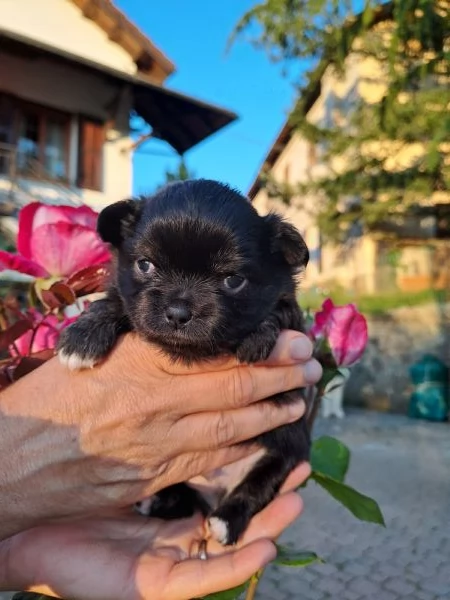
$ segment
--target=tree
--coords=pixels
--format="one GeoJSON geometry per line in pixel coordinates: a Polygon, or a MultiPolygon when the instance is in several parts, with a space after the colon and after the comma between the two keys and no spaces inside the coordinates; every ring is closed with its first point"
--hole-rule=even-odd
{"type": "Polygon", "coordinates": [[[191,172],[189,170],[183,157],[182,157],[179,162],[176,168],[172,171],[166,169],[165,176],[165,184],[170,183],[175,181],[186,180],[195,178],[195,175],[191,172]]]}
{"type": "Polygon", "coordinates": [[[235,29],[234,36],[257,30],[249,42],[266,51],[272,59],[291,66],[298,72],[299,100],[290,117],[290,124],[320,149],[321,161],[328,166],[325,174],[292,189],[268,176],[262,180],[272,193],[284,199],[310,192],[320,197],[316,217],[324,238],[333,241],[347,240],[350,231],[369,230],[400,231],[405,219],[429,209],[436,201],[450,203],[450,0],[396,0],[387,3],[374,0],[365,0],[364,7],[348,0],[265,0],[243,16],[235,29]],[[355,56],[376,60],[386,86],[378,101],[369,103],[357,94],[341,107],[337,101],[333,111],[335,118],[312,124],[307,117],[308,110],[320,94],[320,80],[328,68],[343,74],[350,51],[355,56]],[[409,147],[415,157],[402,162],[393,160],[409,147]]]}

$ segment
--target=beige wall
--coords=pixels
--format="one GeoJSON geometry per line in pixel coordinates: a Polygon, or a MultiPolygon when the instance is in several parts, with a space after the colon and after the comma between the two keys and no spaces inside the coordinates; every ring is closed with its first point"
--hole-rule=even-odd
{"type": "MultiPolygon", "coordinates": [[[[345,286],[349,285],[372,290],[374,285],[373,277],[375,252],[372,240],[356,240],[352,246],[344,249],[321,245],[320,233],[315,223],[315,215],[321,198],[313,195],[293,197],[289,206],[277,199],[269,198],[265,189],[261,189],[256,195],[253,201],[255,207],[262,215],[273,209],[283,215],[298,228],[310,250],[311,258],[304,280],[304,288],[319,285],[329,285],[334,282],[345,286]]],[[[322,176],[327,172],[327,166],[320,161],[320,151],[312,152],[311,144],[295,132],[271,169],[271,176],[277,181],[293,185],[322,176]]],[[[322,80],[322,93],[307,115],[311,122],[319,124],[328,118],[336,118],[336,105],[343,102],[352,95],[358,93],[359,78],[358,61],[353,57],[349,57],[344,78],[337,77],[332,69],[328,68],[322,80]]]]}
{"type": "Polygon", "coordinates": [[[91,21],[83,17],[81,10],[67,0],[0,0],[0,28],[18,34],[99,63],[129,73],[136,73],[136,66],[131,56],[117,44],[109,40],[107,34],[91,21]]]}

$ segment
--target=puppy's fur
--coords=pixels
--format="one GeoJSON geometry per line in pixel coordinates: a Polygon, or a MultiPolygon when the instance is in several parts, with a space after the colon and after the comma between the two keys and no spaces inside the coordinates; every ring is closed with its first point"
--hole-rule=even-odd
{"type": "MultiPolygon", "coordinates": [[[[192,180],[168,185],[152,197],[119,202],[104,209],[98,218],[99,235],[117,250],[116,278],[105,299],[93,303],[90,309],[62,334],[59,346],[59,358],[71,368],[89,367],[102,360],[111,350],[120,334],[133,330],[159,347],[173,359],[187,363],[233,353],[242,362],[252,363],[268,357],[282,328],[303,331],[303,319],[296,300],[296,275],[308,263],[308,250],[299,232],[276,215],[259,216],[247,199],[223,184],[206,180],[192,180]]],[[[262,435],[251,441],[261,447],[252,462],[220,471],[221,497],[213,502],[192,485],[178,484],[162,491],[146,503],[148,514],[164,518],[189,517],[197,508],[209,516],[209,525],[213,536],[224,544],[234,544],[246,529],[251,518],[271,501],[291,470],[300,462],[309,458],[309,437],[304,418],[262,435]]],[[[271,397],[275,403],[289,403],[299,398],[302,390],[294,390],[271,397]]]]}

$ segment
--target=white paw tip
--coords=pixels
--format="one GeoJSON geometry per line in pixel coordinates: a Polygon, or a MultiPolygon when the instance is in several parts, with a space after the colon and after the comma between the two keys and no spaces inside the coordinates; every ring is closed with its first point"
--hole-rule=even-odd
{"type": "Polygon", "coordinates": [[[75,353],[69,354],[62,350],[58,352],[58,355],[60,362],[71,370],[78,370],[82,369],[93,368],[95,364],[95,360],[91,358],[81,356],[75,353]]]}
{"type": "Polygon", "coordinates": [[[227,544],[229,530],[227,522],[217,517],[211,517],[208,521],[209,529],[212,536],[215,540],[222,544],[227,544]]]}
{"type": "Polygon", "coordinates": [[[139,502],[135,503],[134,507],[135,511],[144,516],[148,516],[150,515],[150,511],[153,501],[153,497],[148,497],[139,502]]]}

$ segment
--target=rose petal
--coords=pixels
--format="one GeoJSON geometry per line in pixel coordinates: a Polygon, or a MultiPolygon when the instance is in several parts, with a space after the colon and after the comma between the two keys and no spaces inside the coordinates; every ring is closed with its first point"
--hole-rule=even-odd
{"type": "Polygon", "coordinates": [[[30,260],[19,255],[0,250],[0,271],[7,270],[12,270],[35,277],[47,277],[49,274],[43,266],[32,260],[30,260]]]}
{"type": "Polygon", "coordinates": [[[335,360],[338,366],[349,366],[361,357],[367,342],[367,327],[365,319],[356,309],[354,305],[350,304],[345,306],[334,307],[333,311],[330,314],[326,329],[327,337],[335,360]]]}
{"type": "Polygon", "coordinates": [[[368,338],[367,323],[363,315],[356,312],[349,327],[345,349],[341,364],[343,366],[350,366],[360,359],[364,351],[367,344],[368,338]]]}
{"type": "Polygon", "coordinates": [[[314,322],[312,326],[310,331],[313,336],[317,338],[320,337],[324,337],[326,334],[325,330],[331,314],[334,308],[335,308],[332,300],[329,298],[323,302],[322,306],[322,310],[316,313],[314,318],[314,322]]]}
{"type": "Polygon", "coordinates": [[[17,242],[18,252],[27,258],[34,258],[31,251],[31,242],[34,230],[43,225],[61,222],[78,224],[90,229],[95,230],[98,217],[97,213],[87,206],[83,205],[79,207],[60,205],[56,206],[48,205],[38,202],[28,204],[19,212],[19,230],[17,242]]]}
{"type": "Polygon", "coordinates": [[[34,230],[31,242],[31,252],[35,260],[44,266],[51,275],[66,277],[85,267],[110,261],[110,253],[107,247],[92,229],[75,224],[64,222],[55,223],[42,225],[34,230]]]}
{"type": "Polygon", "coordinates": [[[367,325],[365,318],[359,312],[354,304],[348,304],[344,306],[335,306],[331,299],[326,299],[322,306],[322,310],[316,313],[311,331],[312,335],[317,339],[325,339],[332,353],[335,363],[339,366],[349,366],[355,363],[362,355],[364,351],[368,340],[367,325]]]}
{"type": "Polygon", "coordinates": [[[27,205],[20,210],[18,221],[18,227],[17,248],[19,253],[26,258],[30,259],[32,258],[30,246],[31,240],[33,223],[36,211],[43,205],[38,202],[34,202],[27,205]]]}
{"type": "Polygon", "coordinates": [[[13,356],[17,355],[16,349],[22,356],[25,356],[46,350],[53,349],[56,347],[61,331],[76,320],[76,318],[65,318],[62,322],[53,314],[45,316],[35,309],[31,309],[27,313],[28,318],[33,321],[35,331],[29,331],[15,341],[14,346],[10,347],[10,352],[13,356]]]}

